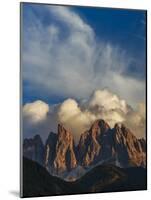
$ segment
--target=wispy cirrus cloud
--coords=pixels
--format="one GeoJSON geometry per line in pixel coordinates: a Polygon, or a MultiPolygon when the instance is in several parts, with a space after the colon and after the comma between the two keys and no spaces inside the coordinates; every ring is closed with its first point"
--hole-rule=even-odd
{"type": "Polygon", "coordinates": [[[51,6],[44,6],[43,11],[48,15],[42,18],[40,14],[41,10],[37,9],[35,13],[34,7],[29,14],[31,18],[31,22],[26,24],[23,28],[24,36],[22,61],[23,61],[23,80],[28,83],[28,87],[24,87],[24,89],[27,93],[38,94],[39,98],[47,95],[50,100],[54,96],[60,96],[64,98],[73,98],[78,99],[85,98],[91,94],[95,90],[101,88],[108,88],[113,92],[125,99],[130,104],[135,107],[136,104],[141,101],[145,102],[145,81],[128,75],[125,72],[130,66],[133,59],[128,53],[117,44],[113,45],[110,41],[106,42],[97,37],[96,33],[88,22],[87,22],[77,13],[71,8],[63,7],[59,6],[55,7],[51,6]],[[45,17],[48,17],[47,23],[45,23],[45,17]]]}

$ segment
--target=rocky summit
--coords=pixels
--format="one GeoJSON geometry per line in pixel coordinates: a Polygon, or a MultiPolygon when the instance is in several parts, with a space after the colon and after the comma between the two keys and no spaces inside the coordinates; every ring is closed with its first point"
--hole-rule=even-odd
{"type": "Polygon", "coordinates": [[[104,136],[106,136],[109,132],[110,128],[108,124],[103,120],[98,120],[94,122],[89,130],[82,134],[78,145],[77,148],[78,160],[80,164],[84,166],[88,166],[95,163],[101,159],[101,152],[103,152],[102,146],[103,148],[102,140],[104,140],[105,142],[104,136]]]}
{"type": "MultiPolygon", "coordinates": [[[[146,143],[145,139],[137,139],[135,135],[123,124],[119,123],[115,124],[114,128],[110,128],[110,127],[104,120],[100,119],[95,121],[91,126],[90,129],[82,133],[78,144],[75,146],[73,137],[72,133],[60,124],[58,126],[58,134],[51,132],[50,133],[44,146],[42,141],[39,135],[38,135],[31,139],[25,139],[23,146],[23,156],[36,161],[43,166],[48,170],[50,174],[54,174],[65,178],[65,174],[73,174],[75,179],[76,174],[73,173],[83,174],[84,169],[88,169],[99,164],[109,163],[123,168],[132,167],[146,167],[146,143]],[[83,172],[79,172],[79,165],[83,172]]],[[[76,176],[79,177],[79,175],[76,176]]],[[[72,177],[69,178],[72,179],[72,177]]]]}
{"type": "Polygon", "coordinates": [[[80,141],[77,148],[78,148],[79,156],[78,155],[79,163],[82,165],[87,166],[98,163],[99,162],[112,162],[112,163],[121,167],[140,166],[145,167],[146,163],[146,155],[145,151],[146,147],[146,143],[144,139],[137,139],[133,133],[127,128],[122,124],[115,124],[114,128],[111,129],[107,123],[103,120],[97,120],[88,131],[87,131],[81,135],[80,141]]]}
{"type": "Polygon", "coordinates": [[[43,165],[44,161],[44,145],[43,145],[41,137],[39,135],[35,135],[34,138],[24,139],[23,148],[23,155],[28,158],[37,162],[42,165],[43,165]]]}
{"type": "Polygon", "coordinates": [[[72,134],[68,131],[61,125],[59,123],[58,128],[58,134],[52,133],[51,132],[46,142],[46,146],[45,153],[44,158],[45,156],[45,165],[48,170],[56,174],[60,174],[66,171],[69,171],[77,166],[77,162],[74,151],[74,142],[72,134]]]}

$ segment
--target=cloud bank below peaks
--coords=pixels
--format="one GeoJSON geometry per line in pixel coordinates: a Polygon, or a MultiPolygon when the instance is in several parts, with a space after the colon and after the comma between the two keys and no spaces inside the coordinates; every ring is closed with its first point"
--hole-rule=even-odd
{"type": "Polygon", "coordinates": [[[73,133],[76,142],[78,142],[80,135],[85,131],[90,128],[91,124],[98,119],[103,119],[107,121],[112,128],[115,123],[122,122],[133,131],[133,132],[138,138],[145,137],[145,126],[146,122],[145,115],[146,111],[145,110],[145,105],[142,103],[139,104],[137,109],[134,110],[131,106],[128,105],[126,101],[120,98],[115,94],[111,92],[106,89],[102,90],[98,90],[93,93],[89,98],[85,99],[78,103],[75,99],[68,99],[59,104],[55,105],[49,105],[44,102],[40,101],[36,101],[31,103],[25,104],[23,108],[23,117],[24,125],[23,129],[24,133],[24,137],[30,137],[33,135],[40,134],[44,140],[48,135],[50,131],[57,132],[57,124],[61,123],[68,129],[73,133]]]}

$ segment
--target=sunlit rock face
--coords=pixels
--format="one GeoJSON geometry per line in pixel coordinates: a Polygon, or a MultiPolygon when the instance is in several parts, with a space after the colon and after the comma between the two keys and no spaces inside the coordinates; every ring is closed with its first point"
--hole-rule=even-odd
{"type": "Polygon", "coordinates": [[[144,167],[146,164],[146,141],[143,139],[137,139],[133,133],[127,128],[123,124],[119,123],[115,124],[114,128],[112,130],[109,126],[104,120],[98,120],[91,126],[90,130],[89,130],[82,134],[77,148],[77,152],[79,152],[78,157],[79,163],[84,166],[88,166],[100,162],[110,162],[114,164],[118,165],[122,167],[136,166],[140,166],[144,167]]]}
{"type": "Polygon", "coordinates": [[[56,156],[54,160],[54,169],[55,169],[57,173],[63,172],[67,170],[69,171],[77,166],[77,162],[74,151],[74,142],[73,138],[72,133],[71,133],[65,129],[62,125],[59,124],[58,127],[58,131],[56,147],[56,156]]]}
{"type": "Polygon", "coordinates": [[[136,166],[140,166],[144,167],[146,164],[146,143],[144,139],[137,139],[133,133],[126,127],[123,124],[119,126],[120,125],[116,124],[113,130],[114,134],[114,144],[115,148],[116,156],[119,162],[123,167],[136,166]]]}
{"type": "Polygon", "coordinates": [[[101,141],[104,136],[104,135],[108,133],[110,129],[109,125],[103,120],[96,120],[92,125],[90,129],[82,134],[77,148],[79,162],[81,165],[88,166],[92,164],[93,164],[99,160],[100,160],[100,156],[102,151],[102,141],[101,141]]]}
{"type": "Polygon", "coordinates": [[[50,173],[56,174],[58,175],[63,173],[67,171],[71,171],[73,169],[77,166],[77,161],[75,155],[74,148],[75,150],[74,142],[72,134],[61,125],[59,123],[58,128],[58,132],[57,134],[52,132],[49,135],[45,145],[45,154],[44,156],[45,166],[50,173]]]}
{"type": "Polygon", "coordinates": [[[81,134],[79,142],[77,146],[75,146],[74,141],[73,134],[62,125],[58,123],[58,132],[56,133],[50,132],[44,146],[39,135],[36,135],[33,139],[24,139],[23,152],[24,156],[32,160],[36,161],[45,167],[51,174],[60,176],[61,178],[68,177],[72,180],[72,177],[75,181],[77,175],[78,178],[80,174],[84,174],[86,170],[98,164],[109,163],[124,168],[136,166],[146,167],[146,143],[145,139],[137,139],[133,133],[124,124],[120,123],[115,124],[114,128],[110,128],[110,126],[102,119],[96,121],[91,125],[90,129],[81,134]]]}

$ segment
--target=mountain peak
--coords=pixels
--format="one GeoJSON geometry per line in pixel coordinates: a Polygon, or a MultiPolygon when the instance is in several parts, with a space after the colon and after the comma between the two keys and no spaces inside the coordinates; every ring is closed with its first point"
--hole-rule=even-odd
{"type": "Polygon", "coordinates": [[[37,142],[42,142],[42,140],[39,134],[38,134],[34,136],[33,140],[37,142]]]}
{"type": "Polygon", "coordinates": [[[144,152],[146,151],[145,148],[146,142],[145,142],[142,140],[137,139],[137,138],[133,132],[123,124],[122,123],[118,124],[120,123],[114,125],[116,126],[113,129],[114,146],[118,160],[121,164],[121,166],[127,167],[132,166],[145,166],[146,164],[146,156],[144,152]]]}
{"type": "Polygon", "coordinates": [[[54,144],[57,139],[57,134],[53,132],[50,132],[47,139],[45,143],[46,145],[49,144],[54,144]]]}
{"type": "Polygon", "coordinates": [[[53,162],[53,168],[55,173],[59,174],[65,172],[66,170],[70,170],[76,167],[77,165],[77,163],[74,151],[74,142],[72,133],[66,129],[64,127],[62,124],[58,124],[58,129],[57,140],[55,150],[56,148],[56,154],[55,158],[53,162]]]}
{"type": "Polygon", "coordinates": [[[63,125],[64,124],[59,123],[58,125],[58,129],[65,129],[63,125]]]}
{"type": "Polygon", "coordinates": [[[24,140],[23,149],[24,147],[23,151],[23,155],[28,158],[32,160],[34,160],[38,162],[43,165],[44,157],[43,158],[44,152],[44,146],[41,138],[40,135],[36,134],[38,135],[36,135],[32,138],[30,139],[26,139],[24,140]]]}
{"type": "Polygon", "coordinates": [[[108,124],[102,119],[99,119],[94,122],[89,130],[85,132],[81,135],[79,143],[78,148],[79,149],[78,156],[80,160],[81,164],[87,166],[96,162],[96,161],[100,155],[101,146],[100,143],[101,139],[103,136],[103,135],[107,133],[110,128],[108,124]]]}
{"type": "Polygon", "coordinates": [[[103,119],[99,119],[95,120],[93,124],[98,124],[100,126],[104,126],[105,125],[109,126],[105,120],[103,119]]]}
{"type": "Polygon", "coordinates": [[[110,129],[110,127],[103,119],[99,119],[95,121],[92,125],[90,129],[91,134],[96,137],[98,135],[102,134],[106,132],[110,129]]]}
{"type": "Polygon", "coordinates": [[[117,129],[123,129],[127,127],[121,122],[119,122],[115,124],[114,128],[117,129]]]}
{"type": "Polygon", "coordinates": [[[92,124],[90,128],[81,135],[78,145],[75,148],[74,139],[71,131],[67,130],[62,124],[58,124],[58,133],[50,132],[46,141],[45,146],[43,146],[41,138],[39,135],[34,136],[33,138],[24,140],[24,156],[28,158],[36,161],[43,165],[50,173],[61,176],[65,173],[74,170],[79,165],[86,167],[92,166],[98,163],[108,162],[117,165],[121,167],[138,166],[146,167],[146,141],[143,139],[137,139],[134,133],[122,123],[116,123],[114,127],[115,128],[111,128],[106,121],[102,119],[98,119],[92,124]]]}
{"type": "Polygon", "coordinates": [[[64,127],[62,124],[58,124],[58,138],[63,139],[61,140],[69,141],[73,140],[73,136],[71,132],[65,128],[64,127]]]}

